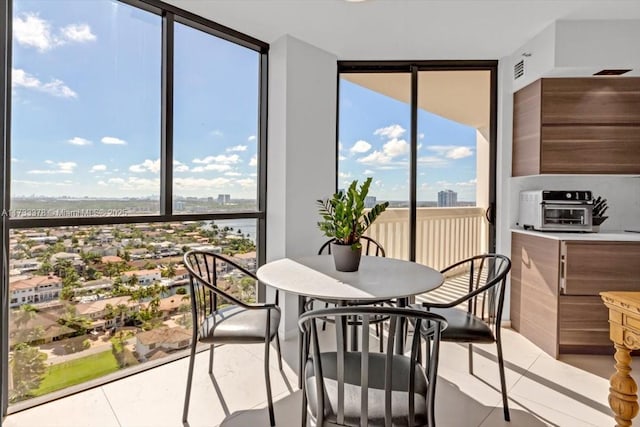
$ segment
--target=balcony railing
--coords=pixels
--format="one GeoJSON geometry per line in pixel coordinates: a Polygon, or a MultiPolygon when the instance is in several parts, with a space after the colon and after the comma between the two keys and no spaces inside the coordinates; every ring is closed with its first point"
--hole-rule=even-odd
{"type": "MultiPolygon", "coordinates": [[[[417,208],[417,236],[416,261],[439,270],[462,259],[475,255],[486,252],[488,247],[488,224],[484,214],[484,208],[478,207],[458,207],[454,208],[417,208]]],[[[367,234],[382,244],[388,257],[403,259],[409,259],[409,210],[405,208],[392,208],[386,210],[371,227],[367,234]]]]}

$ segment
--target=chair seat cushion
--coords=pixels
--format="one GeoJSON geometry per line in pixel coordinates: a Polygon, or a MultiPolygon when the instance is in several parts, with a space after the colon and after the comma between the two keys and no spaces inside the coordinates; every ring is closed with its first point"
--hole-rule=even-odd
{"type": "MultiPolygon", "coordinates": [[[[409,408],[408,403],[410,360],[407,356],[393,355],[392,372],[393,372],[391,393],[392,413],[392,426],[408,426],[409,408]]],[[[361,352],[346,352],[345,357],[345,396],[344,403],[345,425],[354,426],[360,426],[361,410],[361,352]]],[[[384,390],[385,374],[385,354],[375,353],[369,353],[369,369],[368,382],[369,391],[368,414],[369,426],[385,426],[385,394],[384,390]]],[[[333,352],[321,353],[322,370],[326,394],[325,399],[325,421],[337,423],[337,399],[338,395],[337,370],[337,353],[333,352]]],[[[413,399],[415,403],[415,425],[427,425],[427,406],[426,399],[428,383],[421,365],[417,364],[414,373],[415,382],[413,399]]],[[[305,383],[309,409],[313,417],[317,419],[317,409],[318,405],[315,373],[313,359],[308,359],[305,368],[305,383]]]]}
{"type": "Polygon", "coordinates": [[[269,339],[270,340],[274,337],[277,331],[280,320],[280,311],[275,309],[247,309],[238,306],[232,305],[217,311],[214,316],[209,316],[202,324],[200,329],[199,342],[214,344],[231,343],[252,343],[265,341],[267,314],[271,312],[269,339]]]}
{"type": "Polygon", "coordinates": [[[442,341],[475,343],[492,343],[496,341],[493,332],[486,322],[463,309],[455,308],[430,308],[429,311],[442,316],[447,320],[447,325],[446,329],[442,331],[441,338],[442,341]]]}

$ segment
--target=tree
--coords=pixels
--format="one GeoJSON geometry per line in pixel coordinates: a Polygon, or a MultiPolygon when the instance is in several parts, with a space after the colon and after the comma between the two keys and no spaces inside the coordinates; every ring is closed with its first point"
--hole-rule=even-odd
{"type": "Polygon", "coordinates": [[[74,336],[84,335],[91,326],[91,322],[86,318],[82,316],[78,315],[76,308],[72,305],[68,305],[64,314],[58,320],[59,324],[67,326],[75,331],[74,336]]]}
{"type": "Polygon", "coordinates": [[[47,368],[45,362],[47,358],[47,354],[40,351],[37,347],[33,347],[25,343],[17,343],[9,357],[9,365],[11,370],[13,387],[9,392],[10,401],[15,402],[29,397],[32,391],[36,390],[40,385],[47,368]]]}
{"type": "Polygon", "coordinates": [[[175,277],[176,275],[176,270],[175,265],[173,262],[169,262],[169,264],[163,269],[161,273],[162,277],[171,278],[175,277]]]}
{"type": "Polygon", "coordinates": [[[38,269],[36,274],[48,276],[51,271],[52,271],[53,267],[49,261],[50,260],[44,260],[38,269]]]}

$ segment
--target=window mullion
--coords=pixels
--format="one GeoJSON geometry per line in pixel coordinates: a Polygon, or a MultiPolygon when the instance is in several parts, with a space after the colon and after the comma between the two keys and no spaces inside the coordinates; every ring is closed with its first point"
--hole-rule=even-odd
{"type": "Polygon", "coordinates": [[[172,202],[173,198],[173,91],[174,29],[174,13],[167,12],[163,15],[162,28],[162,72],[161,135],[160,172],[160,211],[161,215],[172,215],[173,211],[173,206],[172,202]]]}

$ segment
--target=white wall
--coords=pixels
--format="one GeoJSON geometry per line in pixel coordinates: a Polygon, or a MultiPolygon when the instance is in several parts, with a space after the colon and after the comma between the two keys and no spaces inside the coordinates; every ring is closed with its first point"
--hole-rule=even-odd
{"type": "MultiPolygon", "coordinates": [[[[283,258],[315,254],[325,239],[316,225],[319,218],[315,200],[327,197],[335,191],[336,167],[336,133],[337,57],[291,36],[284,36],[270,45],[269,66],[269,104],[267,204],[267,261],[283,258]]],[[[285,336],[295,333],[297,329],[297,296],[281,295],[283,315],[281,326],[285,336]]]]}
{"type": "Polygon", "coordinates": [[[510,70],[513,75],[513,66],[523,58],[525,62],[525,74],[514,82],[512,90],[516,91],[541,77],[567,77],[590,76],[603,69],[632,69],[624,76],[640,76],[640,49],[637,44],[640,39],[640,20],[559,20],[549,26],[513,53],[510,58],[505,58],[505,64],[510,61],[510,70]]]}

